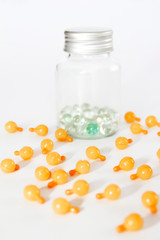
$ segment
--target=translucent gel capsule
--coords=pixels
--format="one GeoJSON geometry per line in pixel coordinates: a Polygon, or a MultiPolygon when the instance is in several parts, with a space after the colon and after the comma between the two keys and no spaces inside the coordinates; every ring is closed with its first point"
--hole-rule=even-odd
{"type": "Polygon", "coordinates": [[[41,204],[43,204],[45,202],[44,197],[43,199],[40,195],[40,189],[34,185],[29,185],[25,187],[24,190],[24,195],[26,199],[32,201],[36,201],[40,203],[41,204]]]}
{"type": "Polygon", "coordinates": [[[1,162],[0,166],[2,171],[6,173],[11,173],[19,169],[19,165],[15,164],[15,162],[11,159],[5,159],[1,162]]]}
{"type": "Polygon", "coordinates": [[[41,166],[37,168],[36,167],[35,174],[36,178],[41,181],[45,181],[49,179],[50,179],[51,175],[51,173],[48,168],[44,167],[45,166],[41,166]]]}
{"type": "Polygon", "coordinates": [[[86,160],[81,160],[77,162],[76,167],[75,169],[69,171],[70,176],[72,176],[76,174],[76,173],[81,174],[85,174],[89,172],[90,168],[90,163],[86,160]]]}
{"type": "Polygon", "coordinates": [[[114,184],[111,184],[106,187],[104,192],[102,193],[100,193],[96,194],[96,198],[99,199],[106,198],[110,200],[116,200],[120,197],[121,191],[118,185],[114,184]]]}
{"type": "Polygon", "coordinates": [[[140,165],[142,166],[138,167],[137,172],[136,174],[132,174],[130,177],[131,180],[135,180],[135,179],[139,178],[143,180],[147,180],[147,179],[151,178],[151,177],[153,173],[152,169],[149,165],[143,164],[145,165],[140,165]]]}
{"type": "Polygon", "coordinates": [[[20,156],[23,160],[27,160],[31,159],[34,153],[33,149],[30,147],[27,146],[23,147],[20,151],[16,151],[13,153],[17,156],[20,155],[20,156]]]}
{"type": "Polygon", "coordinates": [[[152,214],[158,213],[157,212],[158,196],[155,192],[151,191],[149,191],[145,192],[142,196],[142,202],[145,207],[149,208],[152,214]]]}
{"type": "Polygon", "coordinates": [[[66,183],[68,179],[68,175],[67,172],[63,171],[65,170],[59,169],[57,170],[55,170],[52,174],[52,181],[48,183],[48,188],[52,188],[56,186],[57,185],[65,184],[66,183]]]}
{"type": "Polygon", "coordinates": [[[88,182],[87,182],[84,180],[79,180],[75,182],[72,189],[69,189],[65,191],[66,195],[70,195],[74,193],[78,195],[79,196],[83,196],[87,194],[89,190],[89,186],[88,182]]]}
{"type": "Polygon", "coordinates": [[[128,144],[132,143],[132,139],[128,139],[124,137],[118,137],[115,142],[116,147],[120,150],[126,149],[128,146],[128,144]]]}
{"type": "Polygon", "coordinates": [[[157,152],[157,156],[160,160],[160,147],[157,152]]]}
{"type": "Polygon", "coordinates": [[[64,129],[60,128],[56,130],[55,135],[56,139],[59,141],[65,141],[72,142],[73,140],[73,138],[69,137],[67,133],[64,129]]]}
{"type": "Polygon", "coordinates": [[[10,121],[6,123],[5,126],[5,130],[10,133],[14,133],[18,131],[21,132],[23,131],[23,128],[19,127],[18,127],[16,123],[12,121],[10,121]]]}
{"type": "Polygon", "coordinates": [[[136,115],[132,112],[127,112],[124,117],[127,123],[133,123],[134,121],[138,121],[138,122],[142,120],[138,117],[136,117],[136,115]]]}
{"type": "Polygon", "coordinates": [[[54,211],[58,214],[65,214],[70,212],[74,213],[78,213],[79,212],[79,208],[77,207],[71,206],[71,205],[66,199],[62,198],[58,198],[54,200],[52,206],[54,211]]]}
{"type": "Polygon", "coordinates": [[[50,139],[45,139],[43,140],[42,140],[41,144],[42,154],[46,154],[50,152],[51,151],[52,151],[54,145],[52,140],[50,139]]]}
{"type": "Polygon", "coordinates": [[[122,158],[119,164],[119,165],[114,167],[113,170],[116,172],[120,170],[129,171],[132,169],[133,169],[135,161],[134,160],[132,157],[124,157],[123,160],[122,158]]]}
{"type": "Polygon", "coordinates": [[[130,129],[133,134],[138,134],[142,133],[146,135],[147,133],[148,135],[148,131],[143,129],[140,123],[137,123],[135,122],[131,124],[130,129]]]}
{"type": "Polygon", "coordinates": [[[120,232],[129,231],[137,231],[141,229],[142,229],[143,225],[143,219],[139,214],[135,213],[131,214],[125,218],[124,223],[121,225],[120,225],[116,228],[117,232],[122,233],[120,232]]]}
{"type": "Polygon", "coordinates": [[[45,125],[41,125],[43,124],[39,125],[35,128],[29,128],[30,133],[31,132],[35,132],[37,135],[42,136],[46,136],[48,133],[48,127],[45,125]]]}
{"type": "Polygon", "coordinates": [[[100,159],[101,161],[105,161],[106,159],[106,157],[100,154],[100,150],[96,147],[95,146],[91,146],[86,149],[86,154],[89,159],[93,160],[100,159]]]}
{"type": "Polygon", "coordinates": [[[148,116],[145,121],[147,126],[150,128],[156,126],[160,127],[160,122],[158,122],[156,117],[154,116],[148,116]]]}
{"type": "Polygon", "coordinates": [[[50,153],[46,156],[46,160],[48,164],[53,166],[56,165],[57,165],[64,161],[66,158],[65,156],[60,156],[60,154],[56,152],[52,152],[50,153]]]}

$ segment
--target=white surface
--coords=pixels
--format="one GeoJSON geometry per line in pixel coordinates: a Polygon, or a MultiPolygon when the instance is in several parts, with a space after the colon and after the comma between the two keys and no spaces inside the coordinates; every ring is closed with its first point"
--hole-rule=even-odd
{"type": "Polygon", "coordinates": [[[41,123],[46,123],[50,129],[49,137],[54,137],[53,128],[55,122],[54,113],[55,105],[53,93],[54,83],[54,69],[57,62],[61,61],[64,55],[62,51],[63,43],[63,30],[68,27],[91,26],[112,27],[114,31],[114,56],[122,65],[123,72],[122,87],[122,113],[129,109],[136,112],[138,116],[144,117],[148,114],[154,114],[159,117],[159,106],[160,102],[159,91],[160,71],[159,73],[160,51],[159,45],[160,37],[159,23],[160,19],[159,10],[160,2],[155,0],[120,0],[108,1],[104,0],[96,1],[86,0],[76,1],[72,0],[64,1],[39,1],[35,0],[25,1],[0,0],[0,80],[1,84],[0,91],[0,107],[1,111],[0,124],[0,133],[1,159],[10,157],[19,162],[20,158],[13,155],[14,150],[18,149],[25,145],[31,145],[35,151],[35,157],[25,165],[21,162],[21,170],[8,176],[0,172],[0,240],[38,239],[51,238],[58,239],[107,239],[113,240],[122,239],[141,239],[145,236],[146,240],[152,239],[159,240],[159,214],[151,216],[148,210],[144,208],[141,202],[141,194],[146,190],[155,190],[159,195],[160,191],[159,161],[156,156],[156,151],[160,147],[159,139],[156,135],[157,129],[151,130],[148,136],[140,136],[134,137],[134,143],[126,150],[121,152],[115,149],[114,144],[115,137],[121,135],[131,137],[128,128],[122,128],[117,135],[107,139],[89,142],[76,140],[72,143],[55,143],[55,150],[68,156],[66,162],[60,166],[67,170],[74,167],[77,160],[85,158],[85,148],[90,144],[99,146],[107,156],[107,161],[103,163],[99,162],[92,162],[91,172],[87,175],[71,179],[65,186],[60,186],[52,190],[42,190],[42,195],[49,200],[42,206],[25,200],[23,196],[23,189],[26,184],[34,183],[41,188],[47,184],[36,181],[33,171],[39,165],[46,165],[45,157],[40,154],[39,146],[41,138],[27,131],[28,127],[41,123]],[[83,178],[89,181],[91,185],[91,193],[80,200],[75,196],[66,197],[81,208],[81,212],[77,215],[69,214],[65,216],[57,216],[52,210],[51,204],[54,198],[64,195],[65,189],[72,186],[77,178],[83,178]],[[122,222],[125,216],[132,212],[137,212],[144,216],[144,229],[136,233],[127,233],[119,235],[115,232],[115,227],[122,222]],[[103,200],[99,201],[95,199],[95,194],[104,189],[106,185],[113,182],[119,184],[122,190],[122,196],[118,201],[110,202],[103,200]],[[143,182],[139,180],[132,183],[129,179],[129,174],[134,173],[138,165],[148,162],[153,168],[154,174],[151,180],[143,182]],[[134,156],[136,162],[135,169],[128,173],[120,172],[115,174],[112,169],[124,155],[134,156]],[[4,123],[9,120],[14,120],[25,128],[25,132],[9,135],[3,130],[4,123]]]}

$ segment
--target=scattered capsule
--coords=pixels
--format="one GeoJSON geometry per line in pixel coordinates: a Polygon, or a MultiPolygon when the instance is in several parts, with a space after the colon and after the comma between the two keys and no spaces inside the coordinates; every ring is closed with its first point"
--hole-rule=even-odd
{"type": "Polygon", "coordinates": [[[40,195],[40,189],[34,185],[29,185],[25,187],[24,190],[24,195],[26,199],[32,201],[36,201],[40,203],[41,204],[43,204],[45,202],[44,197],[43,199],[40,195]]]}
{"type": "Polygon", "coordinates": [[[60,128],[56,130],[55,135],[55,136],[58,141],[62,141],[62,142],[67,140],[68,142],[72,142],[73,140],[73,138],[69,137],[67,133],[64,129],[60,128]]]}
{"type": "Polygon", "coordinates": [[[157,156],[160,160],[160,147],[157,152],[157,156]]]}
{"type": "Polygon", "coordinates": [[[133,134],[138,134],[142,133],[146,135],[147,133],[148,135],[148,131],[143,129],[141,124],[139,123],[134,122],[134,123],[131,124],[130,129],[133,134]]]}
{"type": "Polygon", "coordinates": [[[155,192],[151,191],[149,191],[145,192],[142,196],[142,202],[145,207],[149,208],[152,214],[158,213],[157,212],[158,196],[155,192]]]}
{"type": "Polygon", "coordinates": [[[1,170],[6,173],[11,173],[18,170],[19,169],[19,165],[15,164],[15,162],[11,159],[5,159],[1,162],[1,166],[0,164],[1,168],[1,170]]]}
{"type": "Polygon", "coordinates": [[[132,174],[130,177],[131,180],[135,180],[135,179],[139,178],[143,180],[147,180],[147,179],[151,178],[151,177],[153,173],[152,169],[149,165],[143,164],[145,165],[140,165],[142,166],[138,167],[137,172],[136,174],[132,174]]]}
{"type": "Polygon", "coordinates": [[[114,167],[113,170],[116,172],[120,170],[129,171],[132,169],[133,169],[135,161],[134,160],[132,157],[124,157],[123,160],[122,158],[119,164],[119,165],[114,167]]]}
{"type": "Polygon", "coordinates": [[[54,145],[52,140],[50,139],[45,139],[43,140],[42,140],[41,144],[42,154],[46,154],[50,152],[51,151],[52,151],[54,145]]]}
{"type": "Polygon", "coordinates": [[[87,194],[89,190],[89,186],[88,182],[87,182],[84,180],[79,180],[75,182],[72,189],[69,189],[65,191],[66,196],[67,195],[70,195],[74,193],[78,195],[79,196],[83,196],[87,194]]]}
{"type": "Polygon", "coordinates": [[[124,137],[118,137],[115,142],[116,147],[120,150],[126,149],[127,148],[129,143],[132,143],[132,139],[128,139],[124,137]]]}
{"type": "Polygon", "coordinates": [[[159,136],[160,136],[160,131],[156,134],[159,136]]]}
{"type": "Polygon", "coordinates": [[[120,232],[129,231],[137,231],[141,229],[142,229],[143,225],[143,219],[139,214],[135,213],[131,214],[125,218],[124,223],[121,225],[120,225],[116,228],[117,232],[122,233],[120,232]]]}
{"type": "Polygon", "coordinates": [[[52,206],[54,211],[58,214],[65,214],[70,212],[74,213],[78,213],[79,212],[79,208],[77,207],[75,207],[71,206],[71,205],[66,199],[62,198],[58,198],[54,200],[52,206]]]}
{"type": "Polygon", "coordinates": [[[76,173],[81,174],[85,174],[89,172],[90,168],[90,163],[86,160],[81,160],[76,163],[76,168],[72,170],[69,171],[70,176],[72,176],[76,174],[76,173]]]}
{"type": "Polygon", "coordinates": [[[31,147],[25,146],[27,147],[23,147],[20,151],[16,151],[13,153],[17,156],[20,155],[20,156],[23,160],[27,160],[31,159],[34,153],[33,149],[31,147]]]}
{"type": "Polygon", "coordinates": [[[127,112],[124,117],[127,123],[131,123],[135,121],[139,121],[138,122],[142,120],[138,117],[137,118],[133,112],[127,112]]]}
{"type": "Polygon", "coordinates": [[[66,183],[68,179],[68,175],[67,172],[63,171],[65,170],[59,169],[57,170],[55,170],[52,174],[52,179],[53,179],[52,181],[48,183],[48,188],[52,188],[56,186],[57,185],[65,184],[66,183]]]}
{"type": "Polygon", "coordinates": [[[93,160],[100,159],[101,161],[105,161],[106,159],[106,157],[100,154],[100,150],[96,147],[95,146],[91,146],[86,149],[86,154],[89,159],[93,160]]]}
{"type": "Polygon", "coordinates": [[[147,126],[150,128],[156,126],[160,127],[160,122],[158,122],[156,117],[154,116],[148,116],[145,121],[147,126]]]}
{"type": "Polygon", "coordinates": [[[18,127],[16,123],[12,121],[10,121],[6,123],[5,126],[5,130],[10,133],[14,133],[18,131],[21,132],[23,131],[23,128],[19,127],[18,127]]]}
{"type": "Polygon", "coordinates": [[[46,160],[48,164],[53,166],[56,165],[57,165],[64,161],[66,158],[65,156],[60,156],[60,154],[56,152],[52,152],[50,153],[46,156],[46,160]]]}
{"type": "Polygon", "coordinates": [[[45,125],[41,125],[43,124],[39,125],[35,128],[29,128],[30,133],[31,132],[35,132],[37,135],[42,136],[46,136],[48,133],[48,127],[45,125]]]}
{"type": "Polygon", "coordinates": [[[96,198],[99,199],[106,198],[110,200],[116,200],[120,197],[121,191],[118,185],[114,184],[111,184],[109,185],[105,188],[104,193],[100,193],[96,194],[96,198]]]}
{"type": "Polygon", "coordinates": [[[35,174],[36,178],[41,181],[45,181],[49,179],[50,179],[51,175],[51,173],[48,168],[44,167],[45,166],[41,166],[37,168],[36,167],[35,174]]]}

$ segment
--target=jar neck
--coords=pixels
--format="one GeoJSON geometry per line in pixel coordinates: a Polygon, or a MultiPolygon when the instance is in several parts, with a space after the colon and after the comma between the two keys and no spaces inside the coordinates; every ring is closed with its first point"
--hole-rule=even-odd
{"type": "Polygon", "coordinates": [[[108,52],[104,54],[98,54],[94,55],[88,54],[89,55],[81,54],[73,54],[69,53],[68,56],[69,59],[76,59],[74,60],[79,59],[103,59],[101,58],[105,59],[109,57],[110,57],[110,52],[108,52]]]}

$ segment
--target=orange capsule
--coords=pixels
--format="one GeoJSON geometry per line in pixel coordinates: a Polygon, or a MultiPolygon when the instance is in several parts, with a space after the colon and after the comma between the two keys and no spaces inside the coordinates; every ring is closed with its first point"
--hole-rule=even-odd
{"type": "Polygon", "coordinates": [[[152,169],[149,165],[143,164],[145,165],[140,165],[142,166],[138,167],[137,172],[136,174],[132,174],[130,177],[131,180],[135,180],[135,179],[139,178],[143,180],[148,180],[150,177],[151,179],[151,177],[153,173],[152,169]]]}
{"type": "Polygon", "coordinates": [[[75,182],[72,189],[69,189],[65,191],[66,195],[70,195],[74,193],[78,195],[79,196],[83,196],[87,194],[89,190],[89,186],[88,182],[87,182],[84,180],[79,180],[75,182]]]}
{"type": "Polygon", "coordinates": [[[157,209],[158,199],[159,198],[157,194],[155,192],[151,191],[149,191],[145,192],[142,196],[142,202],[145,207],[149,208],[152,214],[153,214],[157,213],[157,209]]]}
{"type": "Polygon", "coordinates": [[[55,170],[52,174],[52,179],[53,179],[52,181],[48,183],[48,188],[52,188],[56,186],[57,185],[65,184],[66,183],[68,179],[68,175],[67,172],[63,171],[65,170],[59,169],[57,170],[55,170]]]}
{"type": "Polygon", "coordinates": [[[124,137],[118,137],[115,142],[116,147],[120,150],[126,149],[127,148],[129,143],[132,143],[132,139],[128,139],[124,137]]]}
{"type": "Polygon", "coordinates": [[[54,145],[52,140],[50,139],[45,139],[43,140],[42,140],[41,144],[42,154],[46,154],[50,152],[51,151],[52,151],[54,145]]]}
{"type": "Polygon", "coordinates": [[[73,138],[69,137],[67,133],[64,129],[60,128],[56,130],[55,135],[55,136],[58,141],[63,141],[61,142],[65,141],[72,142],[73,140],[73,138]]]}
{"type": "Polygon", "coordinates": [[[44,167],[45,166],[41,166],[37,168],[36,167],[35,174],[36,178],[41,181],[45,181],[49,179],[50,179],[51,175],[51,173],[48,168],[44,167]]]}
{"type": "Polygon", "coordinates": [[[37,135],[42,136],[46,136],[48,133],[48,127],[45,125],[41,125],[43,124],[39,125],[35,128],[29,128],[30,133],[31,132],[35,132],[37,135]]]}
{"type": "Polygon", "coordinates": [[[129,171],[132,169],[133,169],[135,161],[134,160],[132,157],[125,157],[120,161],[119,165],[114,167],[113,170],[116,172],[120,170],[129,171]]]}
{"type": "Polygon", "coordinates": [[[50,153],[46,156],[46,160],[48,164],[53,166],[56,165],[57,165],[64,161],[66,158],[65,156],[60,156],[60,154],[56,152],[52,152],[50,153]]]}
{"type": "Polygon", "coordinates": [[[34,152],[32,148],[27,146],[23,147],[20,151],[16,151],[13,153],[17,156],[20,155],[23,160],[28,160],[32,158],[34,152]]]}
{"type": "Polygon", "coordinates": [[[147,133],[148,135],[148,131],[143,129],[140,123],[137,123],[135,122],[131,124],[130,129],[133,134],[138,134],[142,133],[146,135],[147,133]]]}
{"type": "Polygon", "coordinates": [[[1,168],[1,170],[6,173],[11,173],[18,170],[19,169],[19,165],[15,164],[15,162],[11,159],[5,159],[1,162],[1,166],[0,164],[1,168]]]}
{"type": "Polygon", "coordinates": [[[121,191],[118,185],[114,184],[111,184],[106,187],[104,192],[102,193],[100,193],[96,194],[96,198],[99,199],[106,198],[110,200],[116,200],[120,197],[121,191]]]}
{"type": "Polygon", "coordinates": [[[157,156],[160,160],[160,147],[157,152],[157,156]]]}
{"type": "Polygon", "coordinates": [[[148,116],[145,121],[147,126],[150,128],[156,126],[160,127],[160,122],[158,122],[156,117],[151,115],[152,116],[148,116]]]}
{"type": "Polygon", "coordinates": [[[10,121],[6,123],[5,126],[5,130],[10,133],[14,133],[18,131],[21,132],[23,131],[23,128],[19,127],[18,127],[16,123],[12,121],[10,121]]]}
{"type": "Polygon", "coordinates": [[[160,136],[160,132],[158,132],[157,135],[160,136]]]}
{"type": "Polygon", "coordinates": [[[141,229],[142,229],[143,225],[143,219],[139,214],[135,213],[131,214],[125,218],[124,223],[121,225],[120,225],[116,228],[117,232],[122,233],[120,232],[129,231],[137,231],[141,229]]]}
{"type": "Polygon", "coordinates": [[[45,202],[44,197],[43,199],[40,195],[40,189],[34,185],[29,185],[25,187],[24,190],[24,195],[27,200],[33,201],[37,201],[41,204],[43,204],[45,202]]]}
{"type": "Polygon", "coordinates": [[[52,206],[54,211],[58,214],[65,214],[70,212],[74,213],[78,213],[79,212],[79,208],[77,207],[75,207],[71,206],[71,205],[66,199],[62,198],[58,198],[54,200],[52,206]]]}
{"type": "Polygon", "coordinates": [[[90,163],[86,160],[81,160],[76,163],[76,168],[72,170],[69,171],[70,176],[72,176],[76,174],[76,173],[81,174],[85,174],[89,172],[90,168],[90,163]]]}
{"type": "Polygon", "coordinates": [[[100,154],[100,150],[96,147],[95,146],[91,146],[86,149],[86,154],[89,159],[93,160],[100,159],[101,161],[105,161],[106,159],[106,157],[100,154]]]}
{"type": "Polygon", "coordinates": [[[137,118],[133,112],[127,112],[124,117],[127,123],[131,123],[135,121],[139,121],[138,122],[142,120],[138,117],[137,118]]]}

